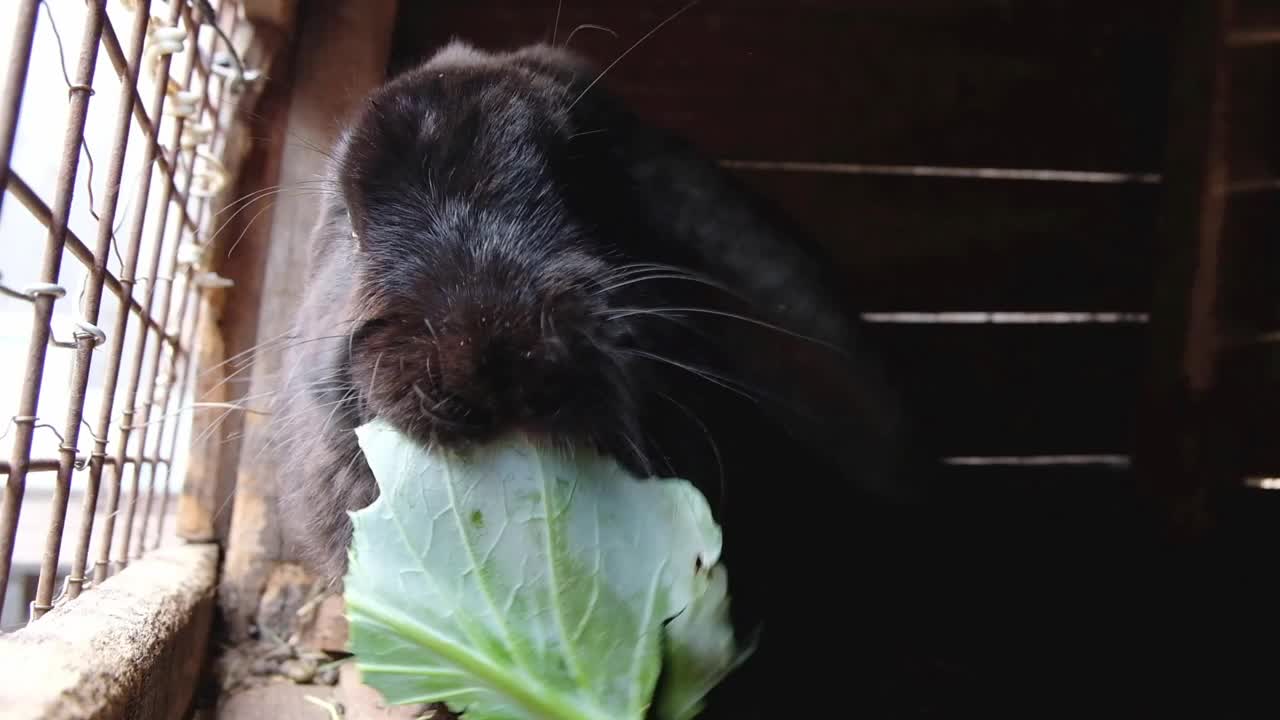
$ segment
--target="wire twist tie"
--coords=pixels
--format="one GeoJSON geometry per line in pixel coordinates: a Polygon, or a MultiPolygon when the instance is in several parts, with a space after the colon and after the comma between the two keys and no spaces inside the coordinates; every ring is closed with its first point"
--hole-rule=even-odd
{"type": "Polygon", "coordinates": [[[185,150],[189,151],[206,142],[211,138],[213,131],[213,127],[205,123],[197,125],[189,125],[184,128],[183,134],[181,140],[181,147],[185,150]]]}
{"type": "Polygon", "coordinates": [[[82,319],[75,322],[77,330],[72,336],[78,339],[82,337],[89,337],[93,338],[95,348],[106,341],[106,334],[101,328],[82,319]]]}
{"type": "Polygon", "coordinates": [[[261,77],[261,71],[256,68],[246,68],[242,76],[229,57],[224,60],[221,56],[211,65],[212,72],[227,80],[238,81],[245,83],[253,83],[261,77]]]}
{"type": "Polygon", "coordinates": [[[181,244],[178,249],[177,254],[177,264],[198,267],[203,265],[208,253],[208,247],[196,242],[189,241],[181,244]]]}
{"type": "Polygon", "coordinates": [[[173,117],[185,119],[196,115],[199,109],[199,104],[203,97],[201,93],[183,90],[171,93],[171,103],[167,108],[168,114],[173,117]]]}
{"type": "Polygon", "coordinates": [[[59,285],[51,283],[34,283],[25,286],[22,290],[23,294],[34,299],[38,296],[43,295],[50,296],[56,298],[63,298],[66,294],[66,289],[59,285]]]}
{"type": "Polygon", "coordinates": [[[200,198],[207,198],[215,196],[222,191],[228,181],[229,174],[224,166],[216,157],[209,153],[201,150],[196,150],[197,157],[204,161],[205,165],[201,172],[197,173],[196,178],[199,182],[193,184],[189,191],[192,196],[200,198]]]}
{"type": "Polygon", "coordinates": [[[153,25],[150,32],[150,38],[152,42],[152,49],[156,55],[162,55],[171,54],[184,50],[187,31],[180,27],[170,26],[165,21],[152,17],[153,25]]]}

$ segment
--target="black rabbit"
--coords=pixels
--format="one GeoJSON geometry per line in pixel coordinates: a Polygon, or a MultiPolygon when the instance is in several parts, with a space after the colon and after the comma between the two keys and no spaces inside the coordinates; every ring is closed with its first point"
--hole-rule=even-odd
{"type": "Polygon", "coordinates": [[[901,497],[913,458],[905,413],[875,354],[863,344],[857,314],[842,307],[829,263],[787,220],[682,141],[643,122],[595,82],[599,71],[566,51],[542,45],[494,55],[456,43],[374,92],[343,134],[332,171],[333,193],[314,241],[311,288],[298,317],[298,336],[327,339],[297,345],[284,389],[289,454],[302,468],[279,488],[288,534],[322,572],[340,579],[350,538],[349,512],[374,500],[376,486],[351,430],[377,415],[417,438],[462,449],[517,428],[559,444],[596,447],[640,475],[690,478],[708,495],[723,525],[735,619],[743,636],[761,630],[759,650],[716,694],[708,713],[737,718],[807,715],[810,707],[846,715],[813,688],[875,669],[876,606],[892,602],[871,569],[892,553],[880,507],[901,497]]]}

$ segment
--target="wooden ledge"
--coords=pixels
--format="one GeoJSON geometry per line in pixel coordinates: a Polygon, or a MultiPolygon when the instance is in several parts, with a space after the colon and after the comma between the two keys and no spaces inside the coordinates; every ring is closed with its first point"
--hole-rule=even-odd
{"type": "Polygon", "coordinates": [[[163,547],[134,562],[98,586],[53,610],[35,623],[0,639],[0,668],[4,668],[4,680],[0,684],[0,717],[4,720],[32,719],[179,718],[185,715],[203,667],[215,598],[218,552],[214,544],[163,547]]]}

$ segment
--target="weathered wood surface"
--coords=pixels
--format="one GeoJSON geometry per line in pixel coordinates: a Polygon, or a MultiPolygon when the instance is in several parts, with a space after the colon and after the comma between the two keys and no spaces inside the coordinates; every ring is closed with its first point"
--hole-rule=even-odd
{"type": "Polygon", "coordinates": [[[0,683],[0,718],[7,720],[168,720],[186,715],[197,683],[205,670],[206,652],[214,608],[218,550],[214,544],[162,547],[135,561],[101,585],[52,610],[38,622],[0,639],[0,666],[4,671],[4,681],[0,683]]]}
{"type": "Polygon", "coordinates": [[[255,292],[245,287],[246,263],[229,262],[228,251],[246,225],[244,216],[225,209],[264,179],[260,163],[263,131],[279,113],[280,84],[275,75],[287,71],[290,48],[285,27],[263,23],[250,12],[253,34],[242,58],[247,67],[260,70],[267,79],[246,85],[220,121],[225,131],[221,160],[229,178],[235,178],[211,204],[220,211],[206,223],[209,268],[231,278],[232,288],[201,292],[194,335],[193,395],[200,404],[192,410],[192,441],[187,449],[188,465],[179,503],[177,536],[193,542],[225,541],[230,521],[236,444],[232,439],[239,414],[216,403],[234,403],[239,387],[232,376],[237,367],[227,362],[228,350],[238,339],[227,322],[251,314],[239,305],[240,298],[255,292]],[[230,316],[223,316],[228,304],[231,308],[230,316]]]}
{"type": "Polygon", "coordinates": [[[1159,186],[1140,184],[1109,185],[1081,183],[825,174],[738,170],[745,183],[781,206],[829,254],[847,280],[844,290],[857,306],[867,310],[938,310],[1145,311],[1150,303],[1159,186]]]}
{"type": "MultiPolygon", "coordinates": [[[[850,2],[823,0],[707,0],[696,5],[651,37],[608,73],[607,82],[645,114],[684,134],[723,158],[1139,171],[1157,169],[1161,162],[1169,7],[1162,1],[1007,2],[1002,0],[881,0],[850,2]]],[[[397,29],[398,58],[408,62],[455,36],[492,49],[552,39],[557,3],[515,0],[480,0],[466,3],[410,2],[397,29]]],[[[583,22],[600,25],[617,34],[586,28],[574,34],[571,45],[604,66],[686,3],[681,0],[627,3],[596,1],[563,3],[556,43],[563,43],[583,22]]]]}
{"type": "Polygon", "coordinates": [[[1179,59],[1171,102],[1169,156],[1152,331],[1151,357],[1146,368],[1146,393],[1137,460],[1143,484],[1169,507],[1170,525],[1181,536],[1232,525],[1233,519],[1219,512],[1235,504],[1250,476],[1280,474],[1280,453],[1276,453],[1274,414],[1280,403],[1274,335],[1280,328],[1280,290],[1275,239],[1280,223],[1274,124],[1277,102],[1275,79],[1276,43],[1239,43],[1239,37],[1264,35],[1275,27],[1261,23],[1263,4],[1202,0],[1185,5],[1177,47],[1179,59]]]}

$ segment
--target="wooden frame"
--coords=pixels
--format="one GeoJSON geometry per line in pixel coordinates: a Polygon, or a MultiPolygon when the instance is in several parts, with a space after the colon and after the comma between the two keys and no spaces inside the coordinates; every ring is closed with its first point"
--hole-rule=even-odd
{"type": "MultiPolygon", "coordinates": [[[[312,4],[297,28],[286,80],[274,86],[281,95],[268,102],[270,140],[253,173],[241,178],[242,188],[284,187],[322,175],[328,159],[322,149],[335,141],[339,121],[385,76],[386,60],[397,3],[390,0],[323,0],[312,4]]],[[[313,228],[318,200],[312,193],[284,194],[246,229],[236,263],[225,270],[241,287],[235,303],[222,308],[223,343],[229,356],[258,343],[261,338],[278,338],[290,332],[292,312],[301,296],[308,259],[308,238],[313,228]]],[[[239,432],[238,462],[222,465],[215,482],[222,483],[234,472],[234,489],[221,600],[233,641],[246,639],[259,598],[276,563],[285,557],[277,527],[272,518],[275,482],[289,472],[260,451],[270,438],[269,417],[245,413],[239,432]]],[[[255,353],[246,396],[270,392],[281,368],[278,353],[269,347],[255,353]]],[[[225,458],[217,448],[203,455],[215,468],[225,458]]]]}

